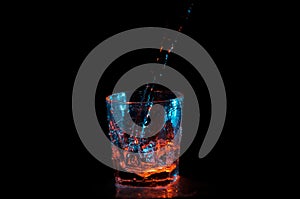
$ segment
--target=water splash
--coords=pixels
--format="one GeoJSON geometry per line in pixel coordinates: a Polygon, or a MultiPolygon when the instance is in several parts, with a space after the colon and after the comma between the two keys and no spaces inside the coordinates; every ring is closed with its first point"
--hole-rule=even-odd
{"type": "Polygon", "coordinates": [[[171,38],[166,35],[164,35],[160,44],[159,53],[158,57],[156,58],[156,62],[159,63],[163,62],[163,65],[162,70],[158,73],[160,74],[153,74],[153,79],[152,84],[148,84],[144,90],[143,96],[141,100],[141,102],[143,102],[147,101],[149,105],[148,113],[147,114],[142,124],[143,130],[149,123],[149,119],[148,119],[151,114],[151,109],[153,105],[152,100],[153,102],[153,95],[151,94],[154,89],[154,87],[155,83],[159,83],[164,74],[163,74],[170,56],[170,55],[176,46],[180,32],[182,32],[184,27],[184,24],[187,24],[187,22],[191,14],[193,9],[194,3],[190,3],[183,17],[185,19],[177,29],[178,33],[175,37],[176,38],[171,38]],[[150,87],[150,93],[149,91],[148,93],[149,89],[150,87]],[[169,44],[171,45],[166,45],[169,44]]]}
{"type": "Polygon", "coordinates": [[[159,77],[157,80],[156,75],[154,79],[153,78],[153,83],[157,82],[158,83],[159,83],[159,79],[163,76],[163,70],[164,70],[169,58],[169,56],[174,49],[178,41],[178,37],[180,32],[182,32],[185,24],[187,24],[188,20],[189,19],[193,9],[194,3],[190,3],[184,16],[185,21],[182,22],[179,26],[177,30],[179,32],[174,39],[164,36],[163,37],[160,46],[159,50],[159,54],[156,60],[157,63],[161,63],[162,61],[163,65],[162,71],[159,75],[159,77]],[[166,41],[172,41],[170,45],[169,44],[168,46],[166,41]]]}

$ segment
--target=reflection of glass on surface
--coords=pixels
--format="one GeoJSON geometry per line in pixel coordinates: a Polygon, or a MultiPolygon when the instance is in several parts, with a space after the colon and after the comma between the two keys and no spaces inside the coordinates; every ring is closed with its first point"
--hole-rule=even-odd
{"type": "MultiPolygon", "coordinates": [[[[162,100],[156,100],[149,102],[130,102],[131,92],[122,92],[111,95],[106,98],[108,114],[109,130],[109,134],[112,144],[112,158],[114,165],[117,170],[115,176],[117,186],[144,186],[148,187],[159,186],[164,186],[177,180],[179,170],[178,170],[180,150],[180,143],[182,132],[181,123],[183,96],[179,92],[159,91],[154,91],[155,99],[164,99],[162,100]],[[163,111],[153,111],[154,105],[160,105],[163,111]],[[158,130],[154,135],[151,131],[153,128],[158,130]],[[142,121],[141,126],[136,125],[137,121],[142,121]],[[158,117],[163,123],[156,122],[158,117]],[[177,97],[170,98],[171,93],[177,97]],[[149,117],[151,120],[149,125],[149,117]],[[134,119],[136,123],[132,121],[134,119]],[[152,126],[150,129],[150,123],[152,126]]],[[[142,91],[140,94],[143,95],[142,91]]]]}

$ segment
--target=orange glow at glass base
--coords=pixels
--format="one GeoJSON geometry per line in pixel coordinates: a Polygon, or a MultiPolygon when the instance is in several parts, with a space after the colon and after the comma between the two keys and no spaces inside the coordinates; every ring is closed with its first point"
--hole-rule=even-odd
{"type": "Polygon", "coordinates": [[[146,187],[139,187],[125,186],[121,186],[117,187],[116,192],[116,198],[171,198],[178,197],[179,192],[179,184],[180,176],[176,176],[176,180],[166,186],[146,187]]]}

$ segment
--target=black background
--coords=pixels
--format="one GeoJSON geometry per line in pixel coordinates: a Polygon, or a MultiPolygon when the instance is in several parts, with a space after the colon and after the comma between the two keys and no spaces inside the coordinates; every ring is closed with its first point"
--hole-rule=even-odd
{"type": "MultiPolygon", "coordinates": [[[[262,84],[263,72],[269,66],[261,59],[268,56],[265,50],[268,34],[264,29],[273,21],[261,16],[265,11],[262,5],[231,4],[194,2],[193,10],[187,24],[183,18],[191,1],[179,1],[118,1],[102,2],[96,5],[87,3],[57,4],[41,5],[23,18],[17,18],[23,23],[17,28],[25,32],[18,35],[19,39],[25,41],[22,50],[33,49],[34,64],[41,66],[34,69],[37,79],[32,84],[39,96],[34,102],[36,106],[40,107],[40,113],[36,114],[36,126],[40,132],[35,138],[37,146],[33,149],[34,159],[38,160],[26,175],[26,179],[37,175],[36,184],[41,184],[47,190],[43,193],[59,195],[63,193],[69,196],[87,195],[98,197],[102,196],[109,197],[114,197],[113,170],[103,165],[88,152],[80,140],[73,121],[71,104],[73,84],[79,67],[91,50],[104,40],[120,32],[134,28],[143,27],[162,27],[178,30],[179,25],[184,24],[183,32],[194,39],[203,46],[216,63],[224,81],[227,95],[227,115],[224,129],[218,142],[210,153],[203,159],[198,159],[198,152],[205,134],[209,118],[203,118],[196,138],[191,146],[180,159],[180,175],[200,184],[203,188],[198,194],[206,196],[233,196],[241,197],[249,195],[257,196],[266,190],[266,179],[270,179],[269,167],[265,164],[271,156],[267,145],[263,151],[261,144],[266,132],[263,126],[265,120],[261,120],[266,109],[259,106],[267,102],[261,94],[265,92],[268,85],[262,84]],[[39,122],[39,114],[43,114],[43,120],[39,122]],[[39,82],[43,82],[39,88],[39,82]]],[[[189,81],[198,81],[192,74],[189,81]]],[[[203,110],[208,109],[206,104],[202,104],[203,110]]],[[[206,114],[209,117],[209,109],[206,114]]]]}

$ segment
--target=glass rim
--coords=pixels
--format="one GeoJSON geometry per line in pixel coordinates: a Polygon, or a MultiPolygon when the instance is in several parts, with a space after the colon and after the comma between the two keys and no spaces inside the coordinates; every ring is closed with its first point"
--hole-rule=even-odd
{"type": "MultiPolygon", "coordinates": [[[[106,102],[111,103],[128,104],[145,104],[150,103],[146,101],[144,102],[137,102],[123,101],[115,99],[111,99],[112,96],[119,95],[123,93],[127,94],[131,94],[135,91],[123,91],[125,92],[120,92],[114,93],[110,95],[109,95],[105,98],[106,100],[106,102]]],[[[184,99],[184,95],[181,92],[177,91],[154,91],[152,92],[159,93],[157,92],[168,93],[172,93],[176,95],[176,98],[169,99],[163,100],[156,100],[150,102],[152,103],[163,103],[172,101],[177,100],[182,100],[184,99]]],[[[142,93],[144,91],[138,91],[142,93]]]]}

